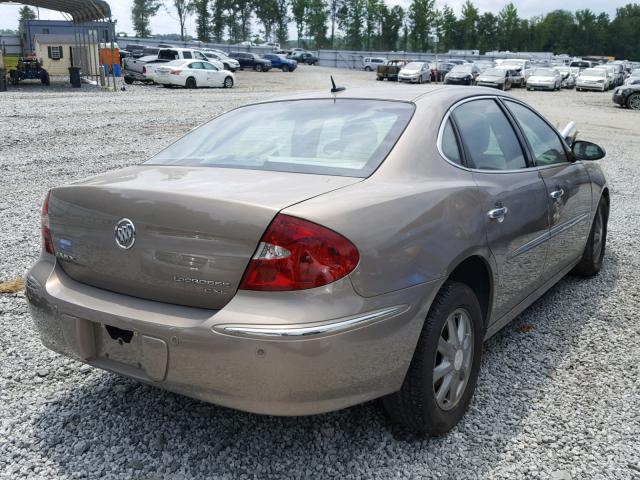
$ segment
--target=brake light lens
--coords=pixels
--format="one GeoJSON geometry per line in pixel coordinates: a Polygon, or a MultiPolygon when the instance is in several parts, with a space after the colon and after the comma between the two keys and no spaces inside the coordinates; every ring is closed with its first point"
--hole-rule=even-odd
{"type": "Polygon", "coordinates": [[[345,237],[323,226],[291,216],[279,214],[269,226],[248,266],[240,285],[240,289],[266,291],[286,291],[307,289],[325,285],[345,277],[358,265],[359,253],[356,247],[345,237]]]}
{"type": "Polygon", "coordinates": [[[53,240],[51,234],[49,220],[49,198],[50,194],[47,193],[42,207],[41,214],[41,241],[42,247],[47,253],[54,254],[53,240]]]}
{"type": "Polygon", "coordinates": [[[142,69],[142,73],[145,74],[146,74],[147,70],[145,66],[143,66],[142,69]]]}
{"type": "Polygon", "coordinates": [[[171,71],[171,74],[176,75],[180,75],[182,71],[179,69],[175,69],[171,71]]]}

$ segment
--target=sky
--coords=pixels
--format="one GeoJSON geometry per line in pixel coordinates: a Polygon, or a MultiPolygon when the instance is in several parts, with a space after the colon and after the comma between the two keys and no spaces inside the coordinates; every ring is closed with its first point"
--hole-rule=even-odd
{"type": "MultiPolygon", "coordinates": [[[[588,8],[597,13],[604,11],[613,17],[617,8],[632,2],[635,0],[611,0],[605,7],[602,0],[563,0],[561,8],[572,11],[588,8]]],[[[179,33],[179,25],[171,0],[164,0],[168,8],[162,8],[159,13],[151,21],[152,32],[162,34],[179,33]]],[[[520,17],[527,18],[546,13],[559,7],[557,0],[518,0],[513,2],[517,7],[520,17]]],[[[123,31],[133,35],[130,17],[130,11],[132,0],[107,0],[111,7],[113,18],[117,20],[117,32],[123,31]]],[[[18,11],[22,5],[0,3],[0,29],[4,28],[17,30],[18,26],[18,11]]],[[[479,8],[481,13],[488,11],[496,13],[510,0],[474,0],[474,4],[479,8]]],[[[448,3],[459,15],[461,6],[465,0],[436,0],[436,8],[441,8],[448,3]]],[[[60,13],[43,9],[40,9],[40,19],[64,19],[60,13]]],[[[386,0],[389,5],[398,4],[406,7],[410,4],[410,0],[386,0]]],[[[195,18],[191,18],[187,25],[188,33],[195,34],[195,18]]]]}

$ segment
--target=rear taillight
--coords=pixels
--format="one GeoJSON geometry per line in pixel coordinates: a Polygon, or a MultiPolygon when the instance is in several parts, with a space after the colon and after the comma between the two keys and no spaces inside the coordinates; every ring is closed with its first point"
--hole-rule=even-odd
{"type": "Polygon", "coordinates": [[[47,253],[54,254],[53,242],[50,229],[49,218],[49,193],[47,193],[42,207],[41,216],[41,239],[42,247],[47,253]]]}
{"type": "Polygon", "coordinates": [[[240,285],[240,290],[283,291],[308,289],[325,285],[347,276],[358,264],[359,256],[357,248],[347,239],[336,232],[314,223],[279,213],[269,226],[248,266],[240,285]]]}
{"type": "Polygon", "coordinates": [[[145,74],[146,74],[147,70],[145,66],[143,66],[142,69],[142,73],[145,74]]]}
{"type": "Polygon", "coordinates": [[[179,75],[181,74],[181,70],[177,69],[175,70],[173,70],[172,69],[171,74],[175,75],[179,75]]]}

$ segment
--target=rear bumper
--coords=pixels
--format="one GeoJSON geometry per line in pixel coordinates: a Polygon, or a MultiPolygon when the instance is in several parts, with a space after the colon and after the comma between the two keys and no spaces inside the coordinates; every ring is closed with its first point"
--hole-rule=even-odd
{"type": "Polygon", "coordinates": [[[334,283],[330,293],[335,302],[318,301],[324,292],[306,291],[282,305],[283,293],[272,294],[270,299],[261,292],[241,292],[221,310],[215,311],[160,303],[113,293],[76,282],[54,265],[53,257],[43,256],[28,273],[26,287],[31,313],[43,344],[54,351],[100,368],[129,376],[158,387],[220,405],[261,414],[282,415],[304,415],[336,410],[388,394],[400,388],[413,353],[426,311],[440,283],[434,282],[368,299],[355,295],[348,279],[334,283]],[[134,333],[129,342],[120,343],[110,337],[115,328],[134,333]],[[296,303],[304,302],[305,308],[297,308],[296,303]]]}

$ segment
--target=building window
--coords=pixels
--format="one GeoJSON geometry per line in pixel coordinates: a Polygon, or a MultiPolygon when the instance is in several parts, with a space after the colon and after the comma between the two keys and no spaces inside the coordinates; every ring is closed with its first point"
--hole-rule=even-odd
{"type": "Polygon", "coordinates": [[[60,60],[63,56],[62,50],[62,46],[49,46],[48,49],[48,57],[52,59],[53,60],[60,60]]]}
{"type": "Polygon", "coordinates": [[[42,31],[43,34],[49,34],[50,32],[48,28],[43,28],[42,31]]]}

